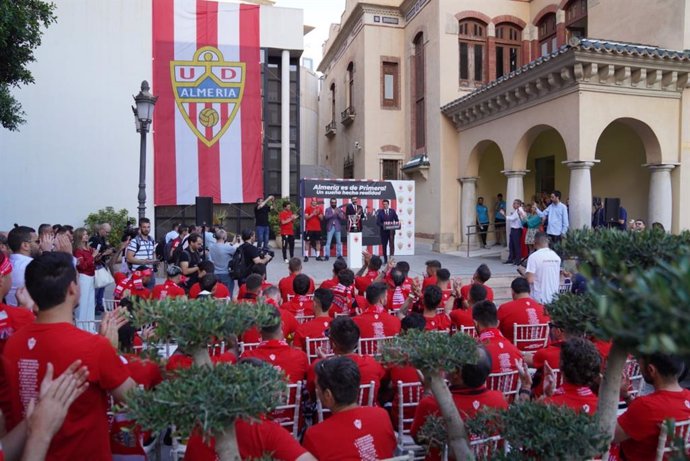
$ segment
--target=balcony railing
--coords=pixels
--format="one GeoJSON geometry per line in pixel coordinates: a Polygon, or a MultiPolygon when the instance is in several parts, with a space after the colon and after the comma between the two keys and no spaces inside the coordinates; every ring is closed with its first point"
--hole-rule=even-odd
{"type": "Polygon", "coordinates": [[[330,138],[336,135],[336,127],[337,125],[334,119],[333,121],[326,125],[325,130],[325,135],[330,138]]]}
{"type": "Polygon", "coordinates": [[[351,124],[354,120],[356,115],[354,108],[350,106],[341,112],[341,123],[346,126],[351,124]]]}

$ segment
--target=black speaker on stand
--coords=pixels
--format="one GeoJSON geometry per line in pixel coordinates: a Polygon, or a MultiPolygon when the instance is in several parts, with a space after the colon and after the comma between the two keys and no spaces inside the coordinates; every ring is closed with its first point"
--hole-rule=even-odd
{"type": "Polygon", "coordinates": [[[196,197],[195,205],[196,223],[197,226],[202,226],[202,232],[203,246],[204,250],[201,257],[206,260],[206,234],[207,226],[213,222],[213,197],[196,197]]]}
{"type": "Polygon", "coordinates": [[[605,220],[608,227],[617,227],[621,224],[618,223],[619,218],[620,206],[620,198],[605,198],[604,207],[605,220]]]}

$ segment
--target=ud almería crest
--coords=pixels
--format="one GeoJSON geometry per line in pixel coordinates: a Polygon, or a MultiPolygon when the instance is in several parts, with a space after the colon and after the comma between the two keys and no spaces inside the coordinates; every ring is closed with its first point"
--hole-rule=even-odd
{"type": "Polygon", "coordinates": [[[195,51],[192,61],[171,61],[172,85],[178,109],[193,132],[207,146],[212,146],[223,136],[235,118],[243,96],[245,83],[245,62],[226,62],[221,51],[214,47],[206,46],[195,51]]]}

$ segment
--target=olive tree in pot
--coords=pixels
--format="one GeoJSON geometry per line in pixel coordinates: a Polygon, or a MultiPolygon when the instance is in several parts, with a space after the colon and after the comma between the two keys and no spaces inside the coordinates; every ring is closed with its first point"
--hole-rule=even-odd
{"type": "Polygon", "coordinates": [[[163,382],[154,391],[135,390],[128,397],[127,403],[130,413],[143,428],[158,430],[174,425],[179,433],[187,435],[198,430],[207,440],[214,436],[216,442],[215,449],[220,461],[233,461],[241,459],[235,432],[235,422],[240,419],[256,420],[260,415],[270,413],[280,402],[281,394],[285,392],[284,374],[273,367],[244,364],[233,365],[225,364],[213,365],[208,350],[208,343],[214,340],[224,341],[231,346],[235,344],[238,336],[249,328],[258,324],[265,324],[272,316],[273,307],[265,304],[227,303],[211,299],[189,301],[177,298],[160,301],[139,303],[135,308],[134,316],[136,325],[156,325],[152,342],[174,339],[184,351],[193,357],[194,363],[190,369],[177,371],[175,379],[163,382]]]}

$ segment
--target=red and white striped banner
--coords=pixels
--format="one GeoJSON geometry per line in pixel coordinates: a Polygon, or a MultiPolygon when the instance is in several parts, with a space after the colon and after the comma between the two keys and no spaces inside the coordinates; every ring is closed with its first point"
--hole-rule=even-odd
{"type": "Polygon", "coordinates": [[[174,205],[193,204],[197,196],[212,196],[215,203],[253,202],[263,194],[260,44],[260,6],[199,0],[153,0],[153,92],[159,96],[154,113],[154,205],[174,205]]]}

